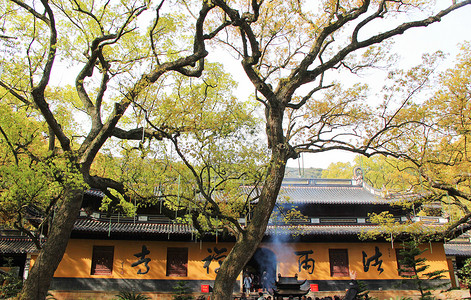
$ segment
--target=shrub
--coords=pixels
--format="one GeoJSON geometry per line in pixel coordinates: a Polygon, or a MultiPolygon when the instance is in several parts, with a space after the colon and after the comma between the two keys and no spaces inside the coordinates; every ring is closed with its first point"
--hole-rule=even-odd
{"type": "Polygon", "coordinates": [[[175,295],[173,296],[173,300],[190,300],[194,298],[190,295],[189,294],[191,293],[190,289],[186,286],[185,282],[179,280],[173,288],[174,292],[175,290],[175,295]]]}
{"type": "Polygon", "coordinates": [[[137,292],[137,295],[135,291],[129,292],[125,291],[121,291],[117,296],[119,300],[149,300],[150,298],[142,294],[138,293],[137,292]]]}
{"type": "Polygon", "coordinates": [[[6,272],[0,272],[0,299],[6,299],[15,296],[21,291],[23,285],[23,281],[19,276],[19,267],[13,267],[13,258],[6,258],[7,262],[6,266],[10,269],[6,272]]]}
{"type": "Polygon", "coordinates": [[[470,290],[471,292],[471,258],[469,258],[465,260],[464,264],[456,273],[461,283],[467,286],[470,290]]]}
{"type": "Polygon", "coordinates": [[[444,277],[443,273],[447,272],[447,270],[439,270],[431,272],[425,272],[430,268],[425,257],[418,257],[427,250],[420,250],[418,245],[419,243],[415,241],[410,241],[403,244],[404,248],[399,252],[402,257],[399,261],[401,266],[398,270],[401,275],[401,277],[406,278],[412,282],[416,288],[421,294],[419,298],[421,300],[430,300],[435,298],[432,295],[431,290],[441,287],[442,285],[433,285],[431,281],[440,279],[444,277]]]}

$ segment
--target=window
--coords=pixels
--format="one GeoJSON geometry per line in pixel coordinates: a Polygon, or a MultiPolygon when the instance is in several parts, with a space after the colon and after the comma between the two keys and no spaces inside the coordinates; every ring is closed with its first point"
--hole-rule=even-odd
{"type": "Polygon", "coordinates": [[[400,252],[404,249],[397,249],[396,247],[396,258],[397,262],[398,274],[400,276],[406,276],[404,277],[414,276],[415,274],[413,267],[405,265],[406,264],[400,262],[404,259],[404,257],[400,252]],[[401,273],[400,269],[404,270],[401,273]]]}
{"type": "Polygon", "coordinates": [[[329,249],[330,272],[332,277],[350,276],[349,275],[349,271],[348,254],[347,249],[329,249]]]}
{"type": "Polygon", "coordinates": [[[167,261],[166,276],[185,277],[187,276],[188,262],[188,248],[176,248],[169,247],[167,250],[167,261]]]}
{"type": "Polygon", "coordinates": [[[92,264],[91,271],[91,275],[111,275],[112,273],[113,266],[114,246],[93,246],[92,264]]]}

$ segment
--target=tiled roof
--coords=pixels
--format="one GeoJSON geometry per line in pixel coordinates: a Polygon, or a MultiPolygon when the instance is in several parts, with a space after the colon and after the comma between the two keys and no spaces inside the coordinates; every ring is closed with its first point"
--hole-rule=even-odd
{"type": "MultiPolygon", "coordinates": [[[[182,224],[167,224],[145,223],[140,222],[132,223],[111,223],[101,220],[88,218],[86,219],[79,219],[76,221],[74,231],[79,232],[91,233],[91,232],[104,234],[109,232],[113,233],[130,234],[152,234],[157,235],[161,234],[182,235],[189,235],[195,231],[191,226],[182,224]]],[[[374,228],[374,226],[368,225],[306,225],[299,226],[279,225],[269,225],[264,236],[271,237],[292,235],[329,236],[353,236],[358,234],[365,230],[369,230],[374,228]]],[[[5,237],[0,237],[0,253],[31,253],[38,252],[32,240],[26,237],[5,237]]]]}
{"type": "MultiPolygon", "coordinates": [[[[403,199],[408,199],[412,196],[396,195],[386,194],[369,186],[364,182],[351,179],[305,179],[285,178],[282,184],[278,198],[278,202],[284,202],[286,199],[288,203],[299,204],[392,204],[396,201],[403,199]]],[[[259,193],[259,190],[249,186],[243,186],[242,189],[247,193],[259,193]]]]}
{"type": "MultiPolygon", "coordinates": [[[[386,198],[378,191],[370,187],[365,184],[359,183],[353,180],[341,179],[300,179],[286,178],[283,182],[280,192],[279,201],[286,199],[293,203],[332,204],[375,204],[389,202],[393,201],[397,197],[390,197],[386,198]]],[[[99,197],[105,197],[103,192],[95,189],[91,189],[84,192],[88,195],[99,197]]],[[[246,192],[250,192],[253,188],[246,185],[241,188],[246,192]]]]}
{"type": "Polygon", "coordinates": [[[448,244],[444,244],[445,251],[446,255],[455,256],[460,256],[471,257],[471,244],[469,243],[450,243],[448,244]]]}
{"type": "Polygon", "coordinates": [[[102,197],[102,199],[105,195],[102,191],[94,189],[89,189],[84,192],[85,194],[97,197],[102,197]]]}
{"type": "Polygon", "coordinates": [[[31,239],[23,237],[0,237],[0,253],[7,253],[11,254],[14,253],[18,254],[23,253],[32,253],[40,251],[36,248],[36,247],[34,243],[31,239]]]}
{"type": "Polygon", "coordinates": [[[360,186],[328,186],[330,187],[322,186],[284,186],[280,189],[279,199],[287,198],[289,202],[304,204],[371,204],[384,203],[385,199],[371,193],[367,190],[360,186]]]}
{"type": "Polygon", "coordinates": [[[276,226],[272,225],[267,227],[266,235],[287,235],[291,234],[308,235],[356,235],[360,233],[374,229],[377,227],[370,225],[311,225],[289,226],[290,225],[282,226],[276,226]]]}
{"type": "MultiPolygon", "coordinates": [[[[97,219],[86,218],[88,219],[78,219],[75,224],[74,232],[117,233],[132,233],[155,234],[190,234],[196,230],[191,226],[184,224],[137,222],[124,222],[120,223],[97,219]]],[[[365,230],[370,230],[376,227],[368,224],[361,225],[358,224],[354,225],[268,225],[265,236],[278,235],[289,235],[293,234],[310,235],[355,235],[360,233],[365,230]]]]}
{"type": "MultiPolygon", "coordinates": [[[[279,201],[288,197],[289,203],[304,204],[368,204],[391,203],[378,192],[359,182],[353,180],[299,179],[289,179],[284,181],[280,191],[279,201]]],[[[192,226],[184,224],[175,224],[167,218],[155,216],[147,216],[142,220],[138,217],[134,219],[112,216],[105,218],[99,213],[90,215],[82,215],[75,221],[74,232],[80,234],[96,233],[98,235],[103,235],[108,233],[121,234],[129,236],[140,234],[157,236],[165,234],[188,236],[196,231],[192,226]]],[[[320,236],[354,236],[364,231],[376,228],[364,220],[361,224],[356,217],[350,218],[343,217],[343,222],[336,219],[319,218],[314,221],[308,220],[302,225],[279,225],[270,224],[264,236],[291,235],[320,236]]],[[[6,242],[5,238],[0,237],[2,243],[0,251],[8,250],[13,253],[22,253],[31,252],[30,247],[34,247],[32,241],[17,241],[15,246],[6,242]]],[[[87,190],[85,194],[103,198],[103,192],[96,190],[87,190]]],[[[242,188],[248,192],[252,189],[246,186],[242,188]]]]}
{"type": "Polygon", "coordinates": [[[178,224],[139,222],[112,222],[94,219],[78,219],[75,224],[74,229],[75,232],[102,232],[125,233],[148,233],[165,234],[169,233],[176,234],[189,234],[194,230],[191,226],[183,224],[178,224]]]}

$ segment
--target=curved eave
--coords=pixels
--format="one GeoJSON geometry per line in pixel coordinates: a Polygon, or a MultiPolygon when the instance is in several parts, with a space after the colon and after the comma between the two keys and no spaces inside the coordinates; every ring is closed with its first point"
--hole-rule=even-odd
{"type": "Polygon", "coordinates": [[[451,243],[447,244],[444,244],[445,253],[448,256],[471,257],[471,244],[469,243],[451,243]]]}
{"type": "Polygon", "coordinates": [[[91,196],[103,198],[106,195],[100,190],[94,189],[90,189],[85,191],[84,192],[85,195],[89,195],[91,196]]]}
{"type": "Polygon", "coordinates": [[[0,237],[0,253],[9,254],[19,254],[34,253],[39,251],[34,243],[31,238],[21,237],[0,237]]]}
{"type": "Polygon", "coordinates": [[[278,198],[278,202],[282,202],[285,198],[288,203],[305,204],[383,204],[391,202],[372,194],[366,190],[359,186],[337,187],[326,186],[328,187],[310,186],[303,187],[295,186],[293,187],[287,186],[282,187],[278,198]]]}
{"type": "Polygon", "coordinates": [[[102,233],[106,232],[121,233],[131,233],[138,234],[136,233],[150,234],[154,233],[163,234],[190,234],[195,231],[193,227],[185,224],[173,224],[151,223],[140,222],[128,223],[120,222],[122,223],[90,219],[78,219],[75,224],[73,230],[76,232],[91,232],[102,233]]]}
{"type": "Polygon", "coordinates": [[[370,225],[301,225],[297,226],[288,225],[284,226],[268,226],[265,235],[273,236],[274,235],[301,235],[303,236],[308,235],[312,236],[325,235],[348,235],[350,236],[355,235],[372,230],[379,227],[370,225]]]}
{"type": "MultiPolygon", "coordinates": [[[[125,222],[119,223],[96,219],[88,218],[86,219],[78,219],[75,224],[74,228],[74,232],[79,233],[112,233],[140,235],[138,234],[153,235],[171,234],[174,235],[190,235],[197,232],[192,226],[185,224],[168,224],[145,222],[125,222]]],[[[347,235],[352,236],[377,228],[377,226],[371,225],[269,225],[265,233],[266,237],[281,235],[287,235],[294,236],[298,235],[307,236],[317,236],[321,235],[326,236],[343,236],[347,235]]],[[[215,235],[215,232],[208,232],[208,235],[215,235]]]]}

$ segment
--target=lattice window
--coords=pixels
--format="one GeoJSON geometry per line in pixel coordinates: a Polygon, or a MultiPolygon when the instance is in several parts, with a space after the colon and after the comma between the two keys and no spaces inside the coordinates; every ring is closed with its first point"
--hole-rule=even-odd
{"type": "Polygon", "coordinates": [[[329,249],[330,272],[332,277],[338,277],[349,276],[349,270],[348,253],[347,249],[329,249]]]}
{"type": "Polygon", "coordinates": [[[167,250],[167,261],[166,276],[182,277],[186,277],[188,273],[188,248],[180,248],[169,247],[167,250]]]}
{"type": "Polygon", "coordinates": [[[93,246],[92,264],[91,271],[91,275],[112,275],[113,266],[114,246],[93,246]]]}

